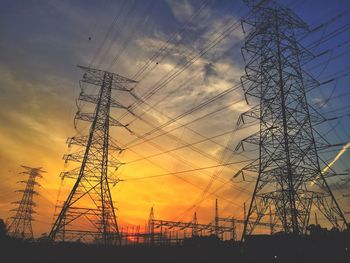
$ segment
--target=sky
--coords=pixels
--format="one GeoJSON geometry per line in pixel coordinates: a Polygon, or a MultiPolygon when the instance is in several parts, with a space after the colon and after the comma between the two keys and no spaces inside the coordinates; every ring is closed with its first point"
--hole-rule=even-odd
{"type": "MultiPolygon", "coordinates": [[[[80,91],[79,82],[83,73],[76,65],[84,65],[110,71],[139,81],[134,90],[139,96],[158,86],[160,90],[134,110],[135,114],[143,117],[143,121],[129,114],[121,119],[122,123],[129,124],[129,128],[141,135],[183,113],[207,99],[239,83],[244,71],[244,61],[241,54],[241,48],[244,42],[244,34],[239,21],[249,11],[242,1],[216,0],[174,0],[116,1],[108,0],[34,1],[4,0],[0,12],[0,106],[0,218],[8,218],[14,201],[20,199],[20,194],[13,191],[22,187],[16,182],[24,179],[19,165],[42,167],[46,172],[40,182],[34,226],[35,235],[48,231],[53,221],[57,196],[62,201],[72,185],[68,180],[61,185],[60,172],[73,168],[64,163],[62,156],[73,149],[68,149],[65,143],[68,138],[77,134],[73,120],[77,110],[76,101],[80,91]],[[178,75],[167,81],[177,69],[194,58],[191,64],[178,75]],[[218,42],[221,33],[233,23],[236,29],[218,42]],[[157,56],[144,74],[137,74],[150,59],[157,56]],[[148,105],[156,105],[151,110],[148,105]]],[[[113,128],[111,134],[121,145],[130,144],[130,148],[116,157],[126,164],[113,175],[123,180],[112,189],[113,198],[118,208],[118,221],[121,226],[145,225],[151,206],[155,209],[156,218],[190,221],[196,210],[199,222],[209,222],[213,220],[215,198],[219,199],[220,213],[224,216],[243,217],[243,202],[249,202],[252,183],[229,180],[241,166],[237,164],[223,167],[140,180],[134,179],[202,167],[215,166],[220,159],[230,163],[244,160],[244,155],[227,155],[222,146],[234,149],[238,141],[254,131],[254,126],[231,134],[239,115],[250,108],[244,101],[242,89],[237,89],[220,99],[164,128],[171,136],[158,136],[147,142],[137,144],[133,135],[120,128],[113,128]],[[191,143],[221,134],[212,140],[179,149],[168,154],[156,154],[181,147],[183,142],[191,143]],[[186,128],[180,126],[192,121],[186,128]],[[207,117],[200,117],[217,110],[207,117]],[[152,155],[157,155],[147,159],[141,158],[152,155]]],[[[303,1],[279,1],[290,8],[309,25],[311,29],[336,17],[330,25],[319,31],[308,35],[300,41],[306,47],[311,47],[311,52],[316,55],[331,49],[308,64],[304,67],[322,83],[335,76],[339,78],[308,94],[309,103],[326,116],[331,117],[349,114],[349,96],[348,92],[349,52],[347,42],[350,38],[348,27],[350,13],[336,16],[350,9],[350,4],[347,0],[324,1],[309,0],[303,1]],[[327,36],[340,28],[340,33],[327,41],[327,36]],[[320,40],[325,40],[319,45],[312,44],[320,40]]],[[[317,127],[332,144],[350,142],[348,118],[344,117],[317,127]]],[[[343,197],[348,191],[337,178],[333,183],[339,199],[345,210],[350,211],[349,198],[343,197]]],[[[334,169],[342,174],[349,168],[349,155],[346,151],[335,164],[334,169]]],[[[342,148],[338,146],[320,156],[330,162],[342,148]]],[[[116,93],[116,98],[128,104],[134,102],[124,94],[116,93]]],[[[87,123],[78,124],[77,129],[84,132],[88,129],[87,123]]],[[[113,110],[113,114],[117,119],[124,115],[122,110],[113,110]]]]}

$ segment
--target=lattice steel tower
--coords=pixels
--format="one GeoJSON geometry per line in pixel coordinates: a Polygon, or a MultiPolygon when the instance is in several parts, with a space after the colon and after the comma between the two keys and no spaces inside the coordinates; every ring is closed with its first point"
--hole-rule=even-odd
{"type": "Polygon", "coordinates": [[[306,232],[309,222],[310,212],[314,205],[333,226],[340,228],[346,227],[346,220],[325,179],[330,176],[334,176],[334,172],[330,169],[323,174],[321,167],[322,161],[319,157],[315,131],[313,125],[324,121],[323,117],[314,110],[307,102],[307,91],[320,85],[309,74],[304,71],[302,65],[313,58],[312,54],[298,43],[297,39],[308,31],[307,25],[289,9],[281,6],[273,1],[245,1],[248,5],[251,12],[247,19],[243,21],[243,27],[247,33],[242,51],[246,63],[245,74],[241,79],[247,102],[252,106],[250,110],[242,114],[238,122],[239,126],[254,120],[258,120],[260,127],[258,132],[242,140],[240,147],[247,143],[257,145],[259,150],[259,158],[242,169],[237,175],[246,172],[253,172],[257,174],[257,179],[243,232],[243,239],[248,235],[252,234],[256,225],[271,211],[274,223],[282,225],[283,231],[287,233],[301,234],[306,232]]]}
{"type": "Polygon", "coordinates": [[[19,206],[17,208],[12,210],[16,212],[14,216],[9,219],[11,219],[10,224],[8,228],[8,233],[13,237],[27,239],[33,239],[33,233],[32,226],[31,222],[35,219],[32,218],[32,214],[36,212],[32,209],[35,204],[33,201],[33,195],[36,195],[37,193],[34,189],[35,186],[39,186],[39,183],[36,182],[36,179],[42,177],[41,173],[46,172],[41,169],[41,167],[35,168],[25,166],[21,166],[26,170],[20,173],[28,175],[30,176],[27,180],[19,181],[19,183],[23,183],[27,185],[24,190],[19,190],[16,192],[22,192],[23,195],[20,201],[13,202],[19,206]]]}
{"type": "Polygon", "coordinates": [[[124,91],[130,93],[131,89],[127,87],[129,83],[136,83],[134,81],[116,74],[105,71],[79,66],[85,72],[81,81],[81,92],[79,98],[80,101],[90,104],[96,104],[93,113],[88,113],[82,112],[78,109],[75,119],[90,122],[91,124],[88,136],[78,136],[67,139],[68,146],[73,145],[84,146],[86,150],[64,155],[65,161],[75,161],[80,163],[80,166],[70,171],[60,174],[64,178],[73,178],[75,181],[73,188],[65,201],[49,235],[50,240],[78,240],[111,245],[121,243],[116,216],[110,188],[110,183],[117,183],[118,179],[112,179],[110,169],[114,168],[116,169],[122,165],[116,158],[110,155],[111,151],[119,151],[123,150],[115,144],[110,136],[110,126],[119,126],[128,129],[127,127],[109,115],[111,107],[121,108],[127,110],[129,109],[112,97],[112,90],[124,91]],[[99,87],[97,93],[87,89],[91,84],[99,87]]]}

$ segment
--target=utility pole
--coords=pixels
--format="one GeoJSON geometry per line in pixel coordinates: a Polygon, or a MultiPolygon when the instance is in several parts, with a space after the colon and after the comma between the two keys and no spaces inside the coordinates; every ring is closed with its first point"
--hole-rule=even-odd
{"type": "Polygon", "coordinates": [[[233,244],[236,240],[236,224],[235,219],[236,218],[232,217],[232,238],[233,244]]]}
{"type": "Polygon", "coordinates": [[[273,220],[273,216],[271,207],[269,207],[269,211],[270,223],[270,234],[273,235],[274,233],[274,225],[275,227],[273,220]]]}
{"type": "Polygon", "coordinates": [[[244,224],[246,224],[247,220],[246,204],[244,201],[243,208],[243,216],[244,224]]]}
{"type": "Polygon", "coordinates": [[[260,126],[259,131],[241,141],[240,145],[244,149],[244,144],[256,145],[259,150],[259,157],[245,167],[237,175],[252,172],[258,175],[243,230],[243,239],[252,234],[256,226],[269,213],[267,209],[271,208],[274,222],[280,222],[285,233],[297,234],[304,234],[309,223],[311,208],[317,208],[332,225],[338,228],[346,228],[347,222],[326,180],[327,177],[334,176],[334,172],[330,168],[327,172],[322,172],[318,150],[314,135],[314,124],[322,123],[326,120],[307,103],[307,92],[311,89],[318,87],[318,82],[305,72],[302,65],[313,58],[312,54],[298,43],[298,36],[308,31],[307,25],[289,9],[283,7],[274,1],[263,1],[245,0],[251,12],[243,22],[246,38],[242,51],[246,64],[245,70],[246,74],[241,79],[247,102],[251,105],[251,109],[240,116],[238,126],[256,120],[260,126]]]}
{"type": "Polygon", "coordinates": [[[148,233],[149,239],[149,243],[152,247],[154,244],[154,240],[155,242],[154,237],[154,212],[153,207],[151,207],[148,223],[148,233]]]}
{"type": "Polygon", "coordinates": [[[81,92],[78,99],[88,107],[95,105],[93,112],[82,112],[79,106],[74,121],[84,121],[92,123],[88,135],[72,137],[67,140],[68,145],[82,146],[84,150],[64,155],[64,161],[76,161],[80,165],[72,170],[60,174],[64,178],[74,179],[74,184],[58,215],[49,235],[50,240],[63,240],[63,232],[65,240],[82,240],[86,242],[94,242],[106,245],[121,244],[114,204],[111,193],[111,182],[114,185],[120,181],[118,178],[111,178],[110,169],[118,169],[123,164],[109,153],[114,152],[119,152],[123,150],[113,142],[110,136],[110,127],[115,126],[122,127],[130,131],[127,127],[111,116],[111,108],[130,109],[116,100],[114,92],[125,92],[131,94],[131,89],[127,85],[136,82],[114,73],[86,67],[77,66],[85,72],[81,82],[81,92]]]}
{"type": "Polygon", "coordinates": [[[198,225],[197,214],[195,211],[194,215],[192,227],[192,237],[197,237],[198,235],[198,225]]]}
{"type": "Polygon", "coordinates": [[[216,199],[215,202],[215,234],[218,238],[219,236],[219,219],[218,204],[218,199],[216,199]]]}
{"type": "Polygon", "coordinates": [[[32,214],[36,212],[32,209],[35,205],[33,199],[33,195],[39,194],[34,190],[35,186],[41,186],[36,181],[37,178],[42,178],[41,173],[45,173],[41,167],[37,168],[34,168],[22,165],[21,167],[26,171],[21,172],[21,174],[29,175],[28,179],[26,180],[19,181],[19,183],[27,184],[26,185],[24,190],[19,190],[15,191],[23,193],[21,200],[14,202],[14,204],[18,204],[17,208],[11,211],[15,211],[15,215],[11,219],[10,224],[8,228],[8,232],[10,236],[17,238],[28,239],[33,239],[33,233],[32,226],[31,222],[35,219],[33,219],[32,214]]]}

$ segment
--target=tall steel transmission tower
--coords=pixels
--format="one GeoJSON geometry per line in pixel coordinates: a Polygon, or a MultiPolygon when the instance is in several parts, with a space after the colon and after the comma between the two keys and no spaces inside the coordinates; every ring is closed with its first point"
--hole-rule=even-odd
{"type": "Polygon", "coordinates": [[[27,239],[33,239],[33,233],[32,226],[31,222],[33,221],[32,214],[36,212],[32,209],[35,204],[33,201],[33,195],[38,193],[34,189],[35,186],[39,186],[39,183],[36,182],[36,179],[42,177],[41,173],[45,173],[44,172],[41,167],[37,168],[22,166],[25,171],[20,173],[28,175],[30,176],[27,180],[19,181],[19,183],[23,183],[27,185],[24,190],[17,190],[23,193],[21,200],[13,203],[18,204],[17,208],[11,211],[15,211],[15,215],[11,219],[10,224],[8,228],[8,233],[13,237],[27,239]]]}
{"type": "Polygon", "coordinates": [[[323,122],[324,118],[313,109],[307,102],[307,92],[320,84],[303,70],[303,64],[313,58],[312,53],[307,50],[298,42],[298,37],[308,32],[308,26],[289,9],[281,6],[273,1],[250,1],[246,1],[251,11],[251,15],[243,22],[245,31],[250,30],[246,35],[245,42],[242,52],[246,62],[245,73],[241,80],[247,101],[252,106],[250,110],[241,115],[238,124],[242,125],[251,121],[258,120],[260,127],[258,132],[242,140],[240,146],[247,144],[257,145],[260,157],[245,167],[235,176],[247,172],[257,173],[257,179],[248,212],[243,234],[243,240],[248,235],[252,234],[259,222],[264,220],[265,215],[272,214],[272,223],[281,224],[285,233],[302,234],[306,232],[309,221],[311,209],[317,208],[332,225],[339,228],[343,228],[347,226],[346,220],[326,180],[327,177],[334,176],[334,172],[330,169],[326,172],[322,172],[321,165],[323,161],[319,158],[317,140],[321,140],[313,125],[323,122]]]}
{"type": "Polygon", "coordinates": [[[110,188],[111,183],[115,184],[119,180],[111,178],[111,174],[110,169],[115,168],[116,169],[122,165],[116,158],[110,155],[111,151],[122,151],[112,140],[110,136],[110,126],[118,126],[128,128],[109,115],[111,107],[121,108],[127,110],[129,109],[112,97],[112,90],[122,91],[130,93],[131,89],[126,86],[134,81],[116,74],[105,71],[79,66],[85,72],[81,81],[82,87],[79,100],[86,103],[96,105],[93,113],[89,113],[81,112],[79,108],[74,119],[90,122],[91,124],[88,136],[78,136],[67,139],[68,145],[73,145],[84,146],[86,150],[64,155],[65,161],[75,161],[81,164],[74,169],[60,174],[64,178],[71,178],[76,181],[61,209],[49,235],[50,240],[79,240],[89,242],[95,242],[103,244],[119,244],[120,238],[116,216],[110,188]],[[99,86],[96,94],[88,86],[99,86]]]}

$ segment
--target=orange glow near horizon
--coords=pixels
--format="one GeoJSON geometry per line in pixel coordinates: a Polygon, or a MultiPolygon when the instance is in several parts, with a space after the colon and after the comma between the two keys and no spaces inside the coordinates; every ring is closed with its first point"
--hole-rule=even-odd
{"type": "MultiPolygon", "coordinates": [[[[188,208],[197,201],[208,182],[215,169],[209,169],[201,172],[172,175],[152,179],[132,181],[132,178],[182,171],[190,168],[164,154],[159,157],[151,160],[165,169],[158,168],[147,161],[142,161],[123,166],[119,171],[115,172],[122,181],[112,188],[112,194],[117,210],[118,223],[120,227],[127,226],[144,226],[148,219],[150,208],[154,206],[156,218],[170,220],[178,220],[191,221],[194,213],[197,209],[198,221],[202,223],[212,222],[214,218],[214,200],[219,196],[226,197],[220,203],[222,216],[236,216],[241,217],[241,210],[240,205],[243,201],[242,197],[229,187],[224,187],[219,191],[211,195],[206,194],[203,202],[193,210],[188,208]],[[235,200],[233,204],[225,200],[235,200]]],[[[72,128],[68,128],[64,132],[48,126],[46,132],[52,136],[48,137],[40,134],[34,137],[24,133],[19,136],[18,131],[8,132],[6,137],[0,137],[0,142],[8,151],[5,157],[3,152],[0,164],[3,169],[1,188],[4,189],[0,204],[0,218],[7,218],[12,214],[8,211],[13,208],[12,202],[20,199],[20,193],[14,193],[14,189],[20,189],[24,185],[17,185],[16,181],[25,179],[21,172],[20,164],[32,166],[41,166],[46,172],[38,182],[43,186],[36,189],[41,194],[34,197],[37,204],[35,209],[38,214],[34,214],[33,228],[37,238],[42,233],[48,233],[59,210],[55,208],[61,183],[59,175],[62,170],[70,170],[70,166],[65,168],[64,162],[61,158],[67,151],[65,144],[66,138],[74,132],[72,128]]],[[[66,198],[72,186],[72,180],[66,179],[63,184],[59,198],[61,202],[66,198]]],[[[191,158],[190,162],[203,167],[211,164],[190,153],[186,155],[191,158]]],[[[124,162],[141,158],[131,153],[126,153],[117,158],[124,162]]],[[[216,181],[210,189],[209,193],[222,186],[223,182],[216,181]]],[[[137,152],[142,152],[142,146],[138,148],[137,152]]],[[[180,151],[178,155],[187,153],[184,151],[180,151]]],[[[227,171],[234,169],[232,165],[227,171]]],[[[150,149],[145,145],[146,152],[150,149]]],[[[143,152],[145,157],[149,154],[143,152]]]]}

